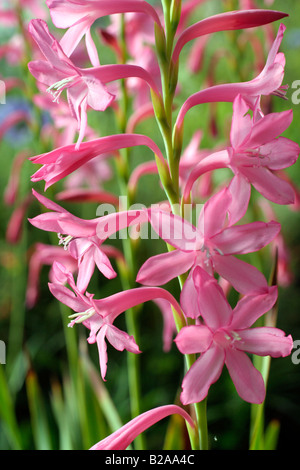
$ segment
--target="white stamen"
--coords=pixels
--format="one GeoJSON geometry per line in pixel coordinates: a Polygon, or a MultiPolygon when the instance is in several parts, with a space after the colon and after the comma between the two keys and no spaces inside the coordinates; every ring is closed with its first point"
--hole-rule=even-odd
{"type": "Polygon", "coordinates": [[[58,244],[64,246],[64,250],[67,250],[69,244],[74,237],[73,236],[69,236],[63,237],[62,234],[58,233],[57,235],[58,235],[59,240],[58,244]]]}
{"type": "Polygon", "coordinates": [[[241,341],[242,338],[241,338],[237,332],[233,331],[229,332],[231,333],[233,338],[233,342],[236,341],[241,341]]]}
{"type": "Polygon", "coordinates": [[[68,316],[68,318],[73,319],[75,318],[75,323],[78,324],[83,322],[90,318],[96,313],[94,308],[91,308],[84,312],[79,312],[68,316]]]}
{"type": "Polygon", "coordinates": [[[75,80],[73,79],[78,78],[75,76],[71,76],[73,77],[69,77],[57,82],[50,86],[46,91],[49,93],[54,97],[53,102],[58,102],[60,95],[65,88],[68,88],[69,83],[73,81],[75,80]],[[55,90],[57,91],[52,91],[55,90]]]}

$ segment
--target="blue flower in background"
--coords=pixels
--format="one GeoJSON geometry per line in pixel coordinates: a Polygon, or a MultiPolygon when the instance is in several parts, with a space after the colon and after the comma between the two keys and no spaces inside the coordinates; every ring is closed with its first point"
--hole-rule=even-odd
{"type": "MultiPolygon", "coordinates": [[[[24,100],[20,98],[7,98],[6,103],[0,106],[0,129],[4,125],[6,121],[12,119],[12,124],[5,132],[2,128],[3,134],[3,138],[7,140],[15,147],[17,147],[21,144],[25,144],[29,142],[31,138],[30,131],[28,127],[27,121],[31,120],[31,108],[29,104],[24,100]],[[16,119],[16,122],[14,122],[14,115],[16,119]]],[[[0,135],[2,134],[0,130],[0,135]]]]}

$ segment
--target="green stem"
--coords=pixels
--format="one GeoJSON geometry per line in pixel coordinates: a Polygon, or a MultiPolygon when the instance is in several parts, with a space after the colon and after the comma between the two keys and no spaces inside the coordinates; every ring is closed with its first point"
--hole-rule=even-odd
{"type": "MultiPolygon", "coordinates": [[[[171,205],[172,211],[175,215],[180,215],[179,180],[179,166],[180,156],[173,146],[172,131],[172,116],[173,102],[178,76],[178,71],[171,59],[175,35],[179,20],[181,5],[171,0],[162,0],[162,4],[164,13],[165,31],[165,38],[160,30],[156,29],[156,48],[160,66],[163,98],[163,110],[160,109],[160,104],[153,100],[156,118],[163,138],[167,159],[170,171],[170,180],[164,181],[160,173],[160,178],[171,205]]],[[[191,446],[193,450],[202,449],[208,449],[208,435],[206,405],[206,399],[199,403],[195,403],[194,406],[198,426],[199,440],[195,438],[193,431],[188,428],[191,446]]],[[[196,359],[196,355],[185,355],[185,361],[187,371],[192,366],[196,359]]],[[[187,276],[187,273],[178,277],[181,291],[187,276]]],[[[182,324],[176,324],[178,332],[182,328],[182,324]]],[[[174,248],[167,245],[169,251],[174,248]]]]}
{"type": "MultiPolygon", "coordinates": [[[[139,360],[138,355],[129,352],[127,353],[128,369],[128,382],[130,399],[131,415],[132,419],[141,413],[141,390],[139,360]]],[[[133,203],[128,187],[129,176],[130,172],[129,163],[130,149],[125,149],[120,152],[120,157],[116,163],[117,174],[120,191],[122,196],[126,197],[126,207],[122,207],[121,210],[128,210],[133,203]]],[[[135,279],[137,271],[135,260],[136,257],[134,247],[130,238],[127,235],[122,241],[124,255],[128,269],[124,273],[121,278],[123,291],[135,287],[135,279]]],[[[127,331],[129,335],[134,337],[138,344],[139,331],[138,331],[136,318],[138,312],[138,308],[133,308],[126,311],[125,315],[127,331]]],[[[123,79],[121,83],[122,97],[122,116],[119,125],[120,132],[126,133],[126,126],[129,104],[129,100],[125,81],[123,79]]],[[[126,63],[127,59],[125,21],[124,14],[121,17],[121,35],[120,39],[122,52],[122,63],[126,63]]],[[[135,450],[145,450],[145,439],[143,435],[138,435],[134,442],[135,450]]]]}

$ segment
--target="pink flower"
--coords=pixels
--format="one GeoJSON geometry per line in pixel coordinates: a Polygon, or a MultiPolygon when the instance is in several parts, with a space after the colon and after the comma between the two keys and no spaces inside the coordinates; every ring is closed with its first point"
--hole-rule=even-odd
{"type": "Polygon", "coordinates": [[[90,31],[91,27],[96,20],[101,17],[119,13],[127,13],[132,12],[145,14],[161,27],[160,19],[156,11],[151,5],[144,1],[140,0],[78,0],[47,0],[46,2],[50,10],[50,14],[53,22],[57,28],[68,29],[61,41],[61,45],[67,56],[70,56],[82,38],[85,36],[87,49],[91,62],[95,67],[99,66],[99,60],[97,50],[92,38],[90,31]]]}
{"type": "Polygon", "coordinates": [[[94,445],[90,450],[125,450],[136,437],[147,429],[159,421],[172,414],[178,414],[182,416],[193,429],[195,427],[192,419],[189,414],[185,412],[182,408],[176,405],[165,405],[153,409],[143,413],[130,421],[112,434],[94,445]]]}
{"type": "Polygon", "coordinates": [[[186,43],[196,38],[216,32],[221,31],[236,30],[257,27],[273,22],[288,16],[287,14],[277,11],[257,9],[258,10],[240,11],[232,11],[223,13],[209,17],[190,26],[182,32],[178,39],[174,49],[172,59],[175,64],[178,61],[180,53],[186,43]]]}
{"type": "MultiPolygon", "coordinates": [[[[179,164],[179,176],[180,186],[184,187],[190,173],[193,168],[202,160],[210,154],[210,150],[200,150],[199,147],[202,136],[201,131],[196,131],[192,137],[189,143],[183,152],[179,164]]],[[[139,179],[144,175],[149,174],[158,174],[158,169],[155,161],[148,161],[139,165],[132,171],[128,186],[133,193],[137,187],[139,179]]],[[[207,173],[201,179],[199,184],[198,191],[204,198],[210,193],[211,185],[211,175],[207,173]]]]}
{"type": "Polygon", "coordinates": [[[32,225],[43,230],[54,232],[58,234],[59,242],[78,263],[78,268],[77,287],[81,292],[85,291],[93,274],[96,265],[103,275],[109,279],[113,278],[117,275],[113,268],[102,244],[106,240],[112,235],[123,228],[128,227],[147,219],[147,213],[143,215],[142,211],[134,211],[115,212],[104,217],[91,220],[83,220],[73,215],[57,204],[33,190],[34,197],[48,209],[53,212],[46,212],[29,220],[32,225]]]}
{"type": "Polygon", "coordinates": [[[231,283],[236,290],[244,294],[251,292],[264,291],[267,287],[267,282],[263,275],[254,267],[233,256],[257,251],[265,246],[273,240],[280,230],[280,224],[272,221],[268,223],[260,222],[255,222],[243,225],[227,226],[226,222],[227,216],[235,207],[229,188],[225,188],[208,200],[201,211],[198,222],[198,228],[194,227],[191,223],[182,218],[155,208],[149,210],[149,220],[152,226],[159,236],[176,249],[172,251],[154,256],[148,259],[139,270],[137,277],[137,282],[147,285],[162,285],[192,268],[186,283],[190,288],[189,296],[194,296],[192,279],[194,267],[199,266],[212,275],[216,272],[231,283]]]}
{"type": "MultiPolygon", "coordinates": [[[[55,148],[73,144],[78,130],[78,123],[76,118],[70,114],[70,109],[68,103],[62,100],[57,103],[52,100],[49,94],[45,95],[41,89],[41,94],[34,96],[33,100],[36,105],[44,111],[48,112],[50,114],[52,121],[44,125],[42,129],[42,135],[44,139],[51,139],[55,148]]],[[[94,139],[99,136],[96,133],[91,127],[87,126],[85,132],[85,136],[88,141],[94,139]]]]}
{"type": "Polygon", "coordinates": [[[17,22],[17,16],[15,11],[13,10],[2,8],[0,10],[0,23],[5,26],[7,27],[11,27],[16,26],[17,22]]]}
{"type": "Polygon", "coordinates": [[[236,174],[240,174],[244,177],[243,181],[244,185],[248,185],[250,190],[250,183],[267,199],[279,204],[291,204],[294,199],[294,194],[292,189],[288,183],[276,176],[273,172],[293,165],[297,160],[300,150],[298,144],[284,137],[277,137],[281,134],[288,128],[291,123],[293,118],[293,114],[292,110],[276,113],[271,113],[263,117],[256,121],[248,115],[249,107],[240,95],[234,100],[233,111],[233,116],[230,136],[231,144],[231,157],[230,166],[236,174]]]}
{"type": "MultiPolygon", "coordinates": [[[[141,66],[150,73],[152,77],[156,84],[158,89],[162,88],[161,87],[160,78],[160,71],[158,63],[156,57],[152,48],[148,46],[140,47],[139,55],[132,63],[141,66]]],[[[146,82],[141,80],[138,78],[129,78],[127,82],[127,86],[130,93],[134,98],[134,102],[133,104],[134,110],[138,110],[150,101],[151,103],[151,97],[149,92],[149,88],[146,82]]]]}
{"type": "Polygon", "coordinates": [[[47,153],[30,158],[34,163],[43,165],[31,178],[33,182],[44,180],[46,181],[45,189],[73,172],[80,167],[96,157],[107,160],[108,156],[112,157],[116,151],[122,148],[132,147],[142,145],[149,147],[161,161],[168,171],[164,158],[160,150],[153,140],[146,136],[138,134],[118,134],[100,138],[87,142],[82,142],[78,150],[74,144],[59,148],[47,153]]]}
{"type": "Polygon", "coordinates": [[[263,95],[275,94],[284,97],[285,89],[281,86],[284,74],[285,59],[283,54],[278,52],[283,36],[285,29],[285,25],[281,24],[276,38],[271,48],[264,68],[260,74],[252,80],[247,82],[216,85],[202,90],[190,96],[185,102],[181,108],[176,120],[175,129],[175,141],[180,141],[182,139],[183,125],[184,118],[189,109],[197,105],[210,102],[233,102],[239,93],[252,109],[256,108],[260,111],[258,99],[263,95]]]}
{"type": "Polygon", "coordinates": [[[92,294],[86,293],[85,295],[79,291],[75,284],[72,274],[65,269],[61,264],[55,263],[52,268],[56,271],[56,276],[57,282],[49,284],[50,292],[60,301],[68,306],[77,313],[70,316],[72,321],[69,325],[71,328],[75,324],[81,323],[90,330],[88,341],[90,345],[96,343],[98,347],[101,375],[104,381],[107,369],[107,349],[105,339],[117,350],[122,351],[125,349],[136,354],[141,352],[133,337],[115,327],[113,323],[120,314],[135,306],[157,298],[162,298],[168,300],[173,306],[180,316],[182,314],[180,306],[169,292],[160,288],[138,288],[118,293],[106,298],[95,300],[92,294]],[[63,284],[68,283],[72,291],[63,284]]]}
{"type": "Polygon", "coordinates": [[[277,298],[277,287],[270,287],[268,292],[260,295],[248,296],[241,299],[233,310],[227,301],[222,290],[214,278],[199,268],[194,271],[193,278],[198,295],[198,305],[186,303],[185,315],[195,317],[195,308],[197,308],[197,315],[202,317],[203,323],[182,328],[175,339],[178,349],[184,354],[201,354],[183,378],[181,400],[183,404],[199,402],[205,398],[211,385],[217,381],[225,363],[238,393],[243,400],[252,403],[263,403],[265,396],[265,388],[264,381],[260,373],[254,366],[246,353],[255,354],[261,356],[284,357],[290,354],[293,347],[293,341],[290,335],[286,337],[284,331],[271,327],[249,328],[255,321],[272,308],[277,298]]]}
{"type": "Polygon", "coordinates": [[[71,113],[78,121],[79,132],[79,136],[76,149],[78,148],[84,137],[87,125],[87,107],[89,106],[95,110],[100,111],[104,111],[112,102],[116,98],[107,90],[106,83],[116,80],[131,77],[137,77],[147,81],[157,95],[159,95],[159,91],[151,77],[143,68],[132,65],[109,65],[86,69],[82,69],[75,66],[73,62],[69,59],[60,45],[49,31],[47,24],[41,20],[32,20],[29,25],[29,31],[45,57],[46,61],[39,60],[30,62],[28,66],[31,73],[38,81],[48,86],[48,90],[54,97],[57,102],[63,90],[67,90],[68,101],[71,113]]]}
{"type": "Polygon", "coordinates": [[[272,172],[293,165],[297,160],[300,149],[298,144],[284,137],[276,137],[287,129],[291,123],[293,118],[292,110],[276,113],[271,113],[256,120],[248,114],[249,107],[239,94],[235,99],[233,105],[233,116],[230,136],[231,146],[228,150],[228,154],[219,152],[208,157],[195,167],[190,175],[185,188],[183,198],[187,200],[194,181],[207,170],[221,168],[223,159],[223,166],[231,168],[239,180],[239,191],[236,195],[237,200],[243,201],[246,193],[250,198],[251,184],[267,199],[279,204],[292,204],[294,199],[294,192],[292,187],[285,181],[272,172]]]}
{"type": "Polygon", "coordinates": [[[16,202],[20,185],[21,175],[21,171],[25,161],[28,159],[28,151],[23,151],[18,154],[15,157],[12,164],[10,176],[6,187],[4,193],[4,201],[6,205],[12,205],[16,202]]]}
{"type": "MultiPolygon", "coordinates": [[[[142,57],[144,47],[150,45],[154,46],[155,42],[155,37],[153,25],[153,18],[149,15],[142,15],[139,13],[125,13],[125,33],[126,47],[129,54],[133,59],[137,60],[142,57]]],[[[121,15],[111,16],[111,23],[104,32],[112,37],[117,41],[120,37],[121,27],[121,15]]],[[[157,4],[155,9],[158,10],[157,4]]],[[[157,13],[160,17],[160,12],[157,13]]]]}
{"type": "Polygon", "coordinates": [[[118,208],[119,202],[119,198],[113,194],[103,190],[98,190],[92,187],[91,189],[85,188],[75,188],[70,188],[56,194],[56,199],[60,201],[75,202],[93,202],[111,204],[118,208]]]}
{"type": "Polygon", "coordinates": [[[7,242],[13,244],[17,244],[20,240],[22,236],[23,232],[23,225],[28,207],[29,207],[32,201],[32,196],[29,192],[29,194],[21,200],[15,208],[11,216],[6,228],[6,238],[7,242]]]}
{"type": "Polygon", "coordinates": [[[46,245],[41,243],[37,243],[34,248],[34,251],[30,257],[28,267],[29,267],[26,294],[26,304],[27,308],[33,308],[37,302],[39,294],[39,286],[40,276],[43,265],[50,265],[49,278],[51,282],[54,282],[55,277],[52,268],[52,266],[55,261],[59,261],[65,268],[71,272],[75,272],[77,269],[77,261],[62,247],[58,246],[46,245]]]}

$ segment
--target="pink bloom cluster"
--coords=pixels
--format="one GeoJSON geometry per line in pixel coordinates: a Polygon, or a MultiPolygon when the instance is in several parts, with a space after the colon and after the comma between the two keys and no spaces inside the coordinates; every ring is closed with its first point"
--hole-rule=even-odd
{"type": "MultiPolygon", "coordinates": [[[[250,204],[252,187],[264,198],[276,204],[289,205],[294,202],[294,188],[280,173],[295,163],[299,154],[299,145],[280,135],[292,124],[292,111],[264,113],[261,97],[271,95],[284,96],[285,88],[283,84],[285,57],[279,50],[286,26],[281,24],[262,71],[251,81],[212,85],[189,96],[179,110],[173,132],[173,149],[180,156],[183,139],[183,125],[187,112],[193,107],[206,103],[230,102],[233,107],[230,137],[222,148],[199,150],[200,130],[196,133],[180,159],[178,174],[179,196],[182,207],[189,203],[194,204],[204,194],[206,201],[198,217],[197,227],[173,209],[172,204],[140,210],[125,210],[90,220],[78,218],[56,203],[34,191],[34,196],[48,210],[30,220],[31,224],[45,231],[57,233],[61,247],[37,246],[37,253],[32,260],[33,277],[28,294],[28,304],[32,305],[37,299],[36,281],[42,264],[52,264],[49,288],[54,297],[74,311],[69,326],[82,323],[89,331],[88,343],[97,343],[102,379],[107,375],[107,341],[118,351],[126,350],[134,354],[141,352],[135,338],[113,324],[119,316],[130,308],[151,300],[156,302],[163,312],[165,325],[164,349],[168,350],[175,328],[172,310],[177,323],[176,346],[183,355],[197,354],[196,360],[183,379],[181,401],[185,405],[202,401],[207,396],[210,386],[218,379],[225,363],[239,396],[247,402],[262,403],[265,397],[265,386],[262,376],[246,353],[273,357],[288,356],[293,346],[292,338],[276,327],[251,327],[259,318],[272,309],[277,299],[277,286],[269,286],[263,273],[243,259],[243,255],[256,252],[279,239],[281,226],[277,220],[243,222],[250,204]],[[126,228],[149,223],[156,234],[166,242],[170,251],[148,258],[140,268],[135,281],[143,285],[100,299],[88,292],[90,281],[96,269],[108,279],[117,277],[110,258],[124,261],[123,254],[105,243],[112,234],[126,228]],[[175,278],[185,276],[179,304],[163,285],[175,278]],[[220,187],[214,187],[211,174],[221,168],[228,169],[232,177],[220,187]],[[242,295],[235,308],[231,307],[222,286],[224,282],[242,295]]],[[[50,94],[57,109],[52,115],[56,125],[69,131],[54,150],[30,158],[34,164],[42,165],[32,177],[32,182],[45,181],[45,188],[74,176],[74,171],[82,171],[79,181],[92,175],[102,185],[107,166],[97,171],[97,164],[107,164],[109,159],[118,159],[120,150],[137,146],[147,147],[155,156],[155,160],[141,163],[133,172],[129,181],[129,189],[134,192],[141,176],[150,173],[159,173],[162,180],[172,181],[172,166],[155,141],[145,135],[134,133],[134,127],[144,119],[155,115],[160,123],[165,121],[159,114],[163,106],[163,92],[158,59],[153,52],[152,45],[165,35],[167,25],[163,25],[162,12],[142,0],[46,0],[55,27],[66,30],[60,41],[53,36],[44,20],[36,19],[29,23],[29,32],[39,49],[36,60],[29,63],[29,70],[38,81],[41,92],[50,94]],[[102,65],[90,30],[99,17],[125,13],[126,41],[131,60],[116,64],[102,65]],[[105,112],[110,107],[118,113],[121,91],[110,83],[126,79],[126,86],[135,99],[128,133],[103,136],[92,135],[92,140],[84,141],[89,135],[88,110],[105,112]],[[84,36],[91,68],[78,67],[71,57],[78,48],[84,36]],[[67,101],[62,97],[66,90],[67,101]]],[[[170,61],[171,71],[179,67],[181,51],[186,44],[218,31],[244,30],[268,24],[287,15],[276,11],[252,9],[225,13],[207,18],[186,28],[186,20],[200,2],[186,2],[179,22],[175,46],[170,61]]],[[[193,426],[192,420],[181,408],[172,405],[145,413],[94,447],[98,449],[126,448],[134,436],[167,415],[178,412],[193,426]]],[[[100,32],[119,59],[122,49],[118,40],[120,25],[113,15],[109,28],[100,32]]],[[[93,193],[72,187],[74,193],[65,195],[66,200],[97,197],[111,198],[105,191],[93,193]]]]}

